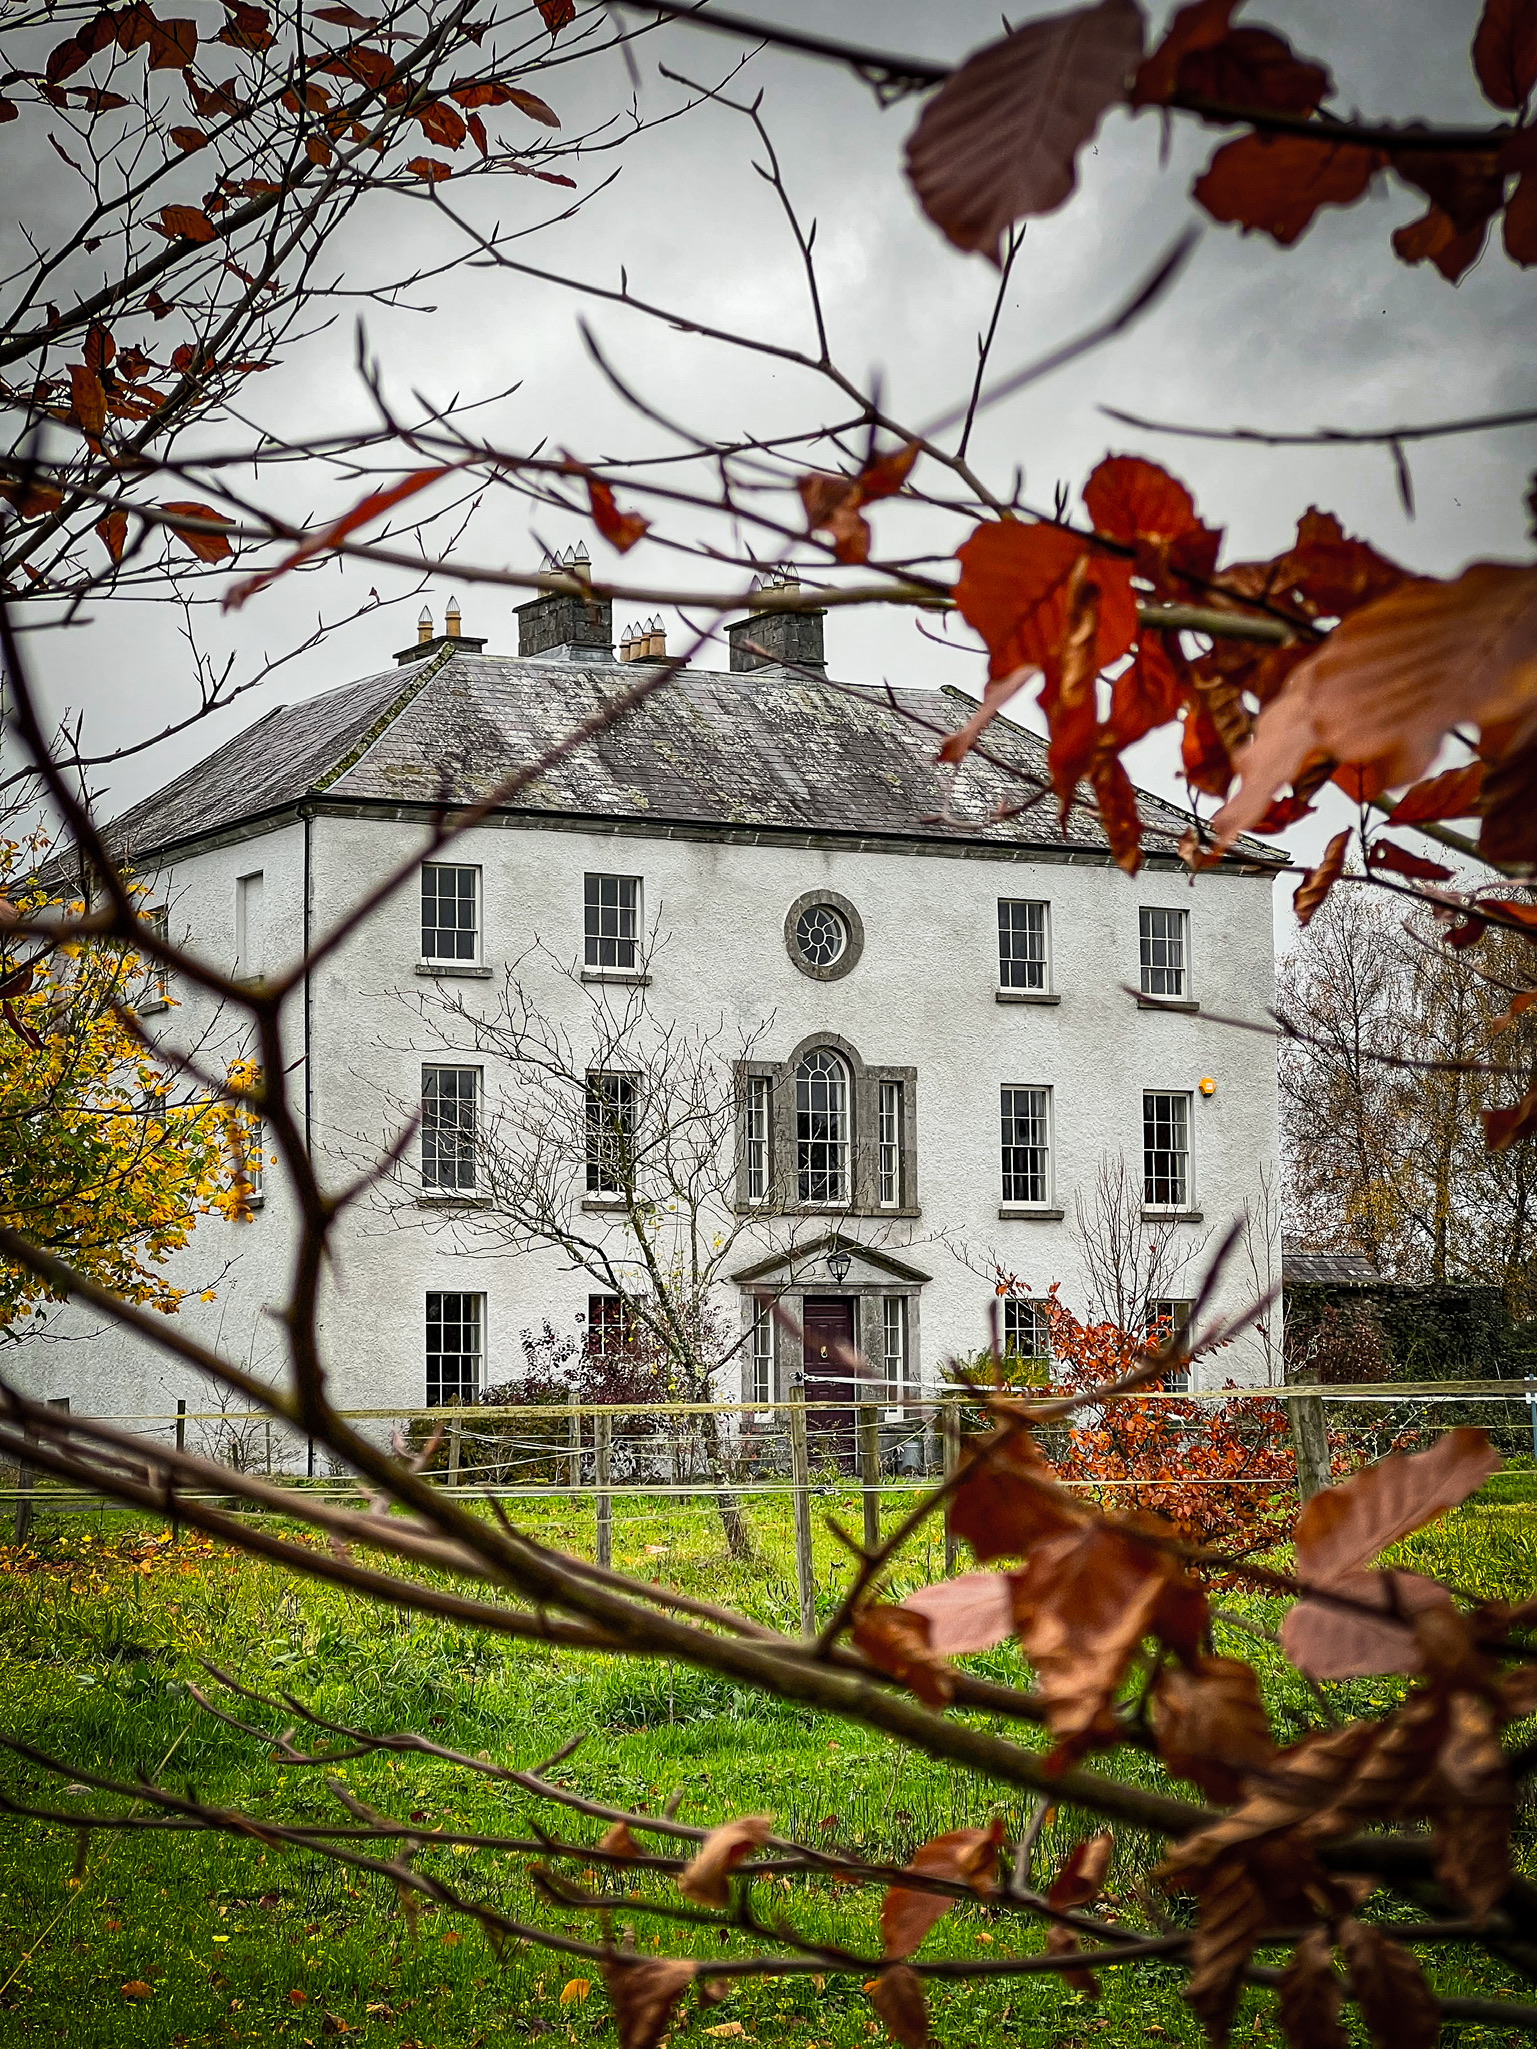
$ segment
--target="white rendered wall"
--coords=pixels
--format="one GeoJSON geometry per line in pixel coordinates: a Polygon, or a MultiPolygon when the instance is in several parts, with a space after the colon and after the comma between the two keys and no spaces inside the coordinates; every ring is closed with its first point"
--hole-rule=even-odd
{"type": "MultiPolygon", "coordinates": [[[[852,1043],[866,1062],[916,1067],[918,1218],[849,1220],[848,1238],[891,1251],[932,1276],[921,1295],[921,1372],[932,1384],[947,1357],[986,1343],[991,1258],[1041,1291],[1056,1280],[1068,1305],[1082,1304],[1085,1283],[1073,1230],[1074,1192],[1090,1195],[1102,1155],[1122,1152],[1140,1174],[1142,1091],[1167,1088],[1192,1095],[1193,1200],[1206,1221],[1174,1228],[1194,1241],[1254,1204],[1278,1154],[1273,1042],[1213,1024],[1205,1013],[1262,1020],[1274,996],[1269,879],[1231,874],[1126,876],[1099,863],[731,843],[642,833],[484,826],[464,836],[451,857],[482,868],[483,958],[493,978],[442,984],[471,1005],[495,1006],[504,968],[539,942],[561,961],[580,964],[585,872],[641,875],[646,925],[657,928],[649,999],[659,1015],[759,1038],[757,1057],[780,1060],[809,1035],[826,1030],[852,1043]],[[999,1088],[1005,1082],[1052,1088],[1055,1200],[1063,1221],[1000,1219],[999,1088]],[[793,965],[782,938],[786,908],[805,891],[826,888],[853,901],[865,926],[863,957],[842,980],[810,980],[793,965]],[[997,1002],[997,906],[1002,895],[1049,902],[1056,1006],[997,1002]],[[1139,905],[1187,910],[1194,1014],[1142,1011],[1124,988],[1137,983],[1139,905]]],[[[363,1205],[340,1228],[323,1324],[336,1399],[345,1407],[417,1407],[424,1399],[424,1294],[435,1288],[485,1293],[487,1382],[521,1371],[517,1332],[545,1321],[572,1330],[593,1284],[551,1255],[474,1254],[477,1237],[434,1212],[363,1205]]],[[[410,1006],[433,983],[417,975],[420,896],[411,886],[313,975],[310,1092],[314,1147],[324,1176],[338,1186],[393,1133],[394,1107],[417,1099],[422,1060],[450,1058],[410,1006]]],[[[292,1244],[292,1205],[278,1170],[269,1169],[267,1202],[252,1224],[203,1223],[173,1272],[181,1286],[230,1265],[214,1304],[189,1304],[180,1323],[260,1371],[276,1367],[280,1346],[264,1305],[279,1301],[292,1244]]],[[[270,968],[297,955],[303,930],[304,826],[296,824],[185,860],[167,876],[172,926],[224,968],[232,963],[237,879],[261,868],[270,968]]],[[[69,1395],[78,1409],[133,1411],[207,1402],[197,1375],[110,1333],[78,1344],[29,1346],[26,1377],[37,1392],[69,1395]]],[[[318,935],[369,885],[424,842],[414,822],[322,815],[310,824],[311,917],[318,935]]],[[[545,1010],[581,1030],[587,999],[537,955],[522,972],[545,1010]]],[[[160,1020],[177,1042],[233,1040],[198,998],[160,1020]]],[[[1264,1378],[1261,1348],[1244,1341],[1204,1367],[1206,1382],[1264,1378]]],[[[301,1004],[289,1006],[290,1061],[303,1059],[301,1004]]],[[[1235,1308],[1254,1288],[1249,1271],[1235,1272],[1225,1298],[1235,1308]]],[[[296,1103],[304,1100],[303,1066],[289,1076],[296,1103]]],[[[733,1267],[755,1256],[748,1239],[733,1267]]]]}

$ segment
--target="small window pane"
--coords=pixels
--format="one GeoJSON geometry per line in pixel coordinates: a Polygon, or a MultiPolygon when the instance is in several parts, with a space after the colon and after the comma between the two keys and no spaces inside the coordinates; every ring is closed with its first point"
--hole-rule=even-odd
{"type": "Polygon", "coordinates": [[[266,974],[266,926],[264,904],[264,873],[258,871],[239,878],[236,884],[236,978],[245,981],[261,980],[266,974]]]}
{"type": "Polygon", "coordinates": [[[480,871],[476,867],[425,863],[422,869],[421,922],[421,956],[424,961],[474,961],[478,958],[479,938],[478,904],[480,871]]]}
{"type": "Polygon", "coordinates": [[[592,1294],[588,1298],[587,1353],[592,1358],[613,1358],[627,1351],[634,1345],[635,1323],[627,1302],[621,1296],[592,1294]]]}
{"type": "Polygon", "coordinates": [[[455,1067],[429,1067],[423,1068],[421,1134],[421,1170],[424,1189],[463,1192],[476,1188],[476,1140],[479,1070],[455,1067]]]}
{"type": "Polygon", "coordinates": [[[483,1296],[477,1294],[428,1292],[426,1299],[426,1402],[429,1408],[474,1401],[482,1381],[483,1296]]]}
{"type": "Polygon", "coordinates": [[[896,1206],[901,1200],[900,1149],[901,1145],[902,1087],[901,1082],[887,1081],[880,1084],[879,1095],[878,1168],[878,1201],[883,1205],[896,1206]]]}
{"type": "Polygon", "coordinates": [[[1005,1358],[1032,1361],[1044,1361],[1050,1358],[1050,1339],[1049,1318],[1044,1304],[1024,1298],[1009,1296],[1003,1302],[1003,1345],[1005,1358]]]}
{"type": "MultiPolygon", "coordinates": [[[[1147,1303],[1147,1341],[1155,1346],[1166,1343],[1172,1335],[1183,1327],[1193,1307],[1193,1303],[1187,1299],[1160,1298],[1147,1303]]],[[[1163,1390],[1169,1393],[1186,1393],[1190,1385],[1190,1373],[1187,1367],[1166,1373],[1163,1378],[1163,1390]]]]}
{"type": "Polygon", "coordinates": [[[773,1371],[775,1355],[775,1324],[771,1307],[760,1303],[755,1307],[752,1331],[747,1400],[766,1406],[772,1397],[773,1371]]]}
{"type": "Polygon", "coordinates": [[[799,1063],[796,1076],[797,1167],[799,1199],[804,1203],[843,1204],[849,1200],[849,1091],[846,1071],[840,1057],[826,1049],[815,1049],[799,1063]]]}
{"type": "Polygon", "coordinates": [[[1183,1093],[1148,1093],[1144,1095],[1144,1201],[1147,1207],[1185,1209],[1190,1205],[1189,1139],[1190,1097],[1183,1093]]]}
{"type": "Polygon", "coordinates": [[[1006,1204],[1046,1204],[1049,1198],[1049,1128],[1048,1091],[1043,1088],[1005,1086],[1001,1089],[1002,1199],[1006,1204]]]}
{"type": "Polygon", "coordinates": [[[585,963],[588,968],[634,969],[637,965],[640,911],[640,878],[590,873],[585,878],[585,963]]]}
{"type": "Polygon", "coordinates": [[[589,1194],[623,1194],[633,1181],[637,1099],[637,1077],[620,1073],[593,1073],[586,1076],[586,1184],[589,1194]]]}
{"type": "Polygon", "coordinates": [[[755,1202],[767,1199],[770,1183],[771,1080],[766,1074],[748,1077],[745,1110],[745,1187],[747,1199],[755,1202]]]}
{"type": "Polygon", "coordinates": [[[1186,995],[1187,977],[1186,913],[1182,911],[1144,908],[1139,911],[1141,989],[1144,994],[1182,999],[1186,995]]]}
{"type": "Polygon", "coordinates": [[[900,1296],[887,1296],[882,1300],[882,1363],[887,1399],[894,1402],[903,1399],[907,1375],[907,1300],[900,1296]]]}
{"type": "Polygon", "coordinates": [[[1047,936],[1047,907],[1044,902],[998,900],[999,943],[999,982],[1001,987],[1045,991],[1048,987],[1047,936]]]}
{"type": "Polygon", "coordinates": [[[843,956],[848,944],[848,928],[838,911],[827,904],[814,904],[800,914],[795,927],[795,945],[800,956],[809,966],[823,968],[831,967],[843,956]]]}

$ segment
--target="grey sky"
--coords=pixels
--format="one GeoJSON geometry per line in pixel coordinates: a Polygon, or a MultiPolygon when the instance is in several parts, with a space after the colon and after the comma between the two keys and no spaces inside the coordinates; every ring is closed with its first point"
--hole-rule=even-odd
{"type": "MultiPolygon", "coordinates": [[[[1000,487],[1020,463],[1032,501],[1047,504],[1059,478],[1075,490],[1106,450],[1145,452],[1186,478],[1208,520],[1228,528],[1230,554],[1273,553],[1315,501],[1411,567],[1445,574],[1478,557],[1526,555],[1522,495],[1537,443],[1521,429],[1430,444],[1413,456],[1419,518],[1407,522],[1382,452],[1275,451],[1146,436],[1102,418],[1101,403],[1177,420],[1287,428],[1394,424],[1534,403],[1530,280],[1493,247],[1458,289],[1392,258],[1388,234],[1423,209],[1413,194],[1393,184],[1350,212],[1325,212],[1293,251],[1210,224],[1177,291],[1134,332],[992,414],[975,445],[979,466],[1000,487]]],[[[831,67],[771,51],[754,58],[733,90],[765,92],[764,109],[798,203],[819,221],[818,267],[836,355],[858,377],[879,366],[891,408],[917,422],[964,392],[994,285],[988,265],[954,253],[919,215],[899,173],[918,101],[881,110],[857,79],[831,67]]],[[[741,119],[707,107],[620,152],[619,181],[571,223],[522,245],[531,261],[611,286],[625,264],[634,292],[771,339],[805,343],[810,333],[798,265],[769,190],[751,169],[752,137],[741,119]]],[[[469,396],[521,380],[521,389],[482,421],[511,444],[546,439],[586,454],[641,453],[663,445],[657,430],[631,416],[584,359],[569,294],[482,269],[424,289],[425,312],[368,313],[370,337],[396,391],[469,396]]],[[[1080,192],[1057,216],[1030,226],[994,364],[1024,361],[1110,307],[1195,214],[1187,188],[1218,136],[1182,118],[1160,169],[1158,119],[1113,113],[1084,164],[1080,192]]],[[[1466,0],[1411,0],[1345,10],[1321,0],[1282,0],[1252,13],[1334,68],[1344,103],[1377,118],[1488,119],[1467,59],[1477,6],[1466,0]]],[[[588,312],[610,355],[646,397],[705,432],[771,431],[833,415],[815,378],[701,343],[617,308],[588,312]]],[[[98,738],[139,730],[185,703],[186,661],[168,610],[114,605],[45,653],[52,691],[84,709],[98,738]]],[[[415,605],[347,630],[217,721],[115,777],[109,809],[144,792],[269,706],[379,668],[411,636],[415,605]]],[[[988,1],[763,1],[762,14],[897,49],[957,58],[999,31],[988,1]]],[[[390,596],[406,579],[337,568],[283,584],[228,620],[205,611],[199,630],[246,669],[374,585],[390,596]]],[[[902,613],[878,612],[828,622],[833,673],[856,678],[977,683],[982,663],[971,650],[938,648],[902,613]]],[[[366,415],[351,367],[350,313],[255,389],[261,416],[296,434],[366,415]]],[[[656,64],[718,80],[735,55],[731,42],[677,26],[636,46],[646,110],[676,102],[656,64]]],[[[356,275],[442,250],[431,208],[404,202],[363,222],[347,262],[356,275]]],[[[526,506],[502,497],[487,505],[464,545],[478,559],[537,566],[526,506]]],[[[571,127],[628,92],[619,60],[551,78],[547,93],[571,127]]],[[[467,630],[513,649],[512,597],[460,589],[467,630]]],[[[645,543],[624,560],[626,577],[698,585],[701,570],[645,543]]],[[[503,221],[536,218],[550,188],[504,180],[494,195],[503,221]]],[[[1168,791],[1166,745],[1150,742],[1133,770],[1168,791]]],[[[878,533],[918,536],[901,507],[877,510],[878,533]]],[[[546,516],[539,537],[559,546],[589,533],[546,516]]],[[[440,616],[452,579],[430,595],[440,616]]],[[[616,559],[592,541],[600,569],[616,559]]]]}

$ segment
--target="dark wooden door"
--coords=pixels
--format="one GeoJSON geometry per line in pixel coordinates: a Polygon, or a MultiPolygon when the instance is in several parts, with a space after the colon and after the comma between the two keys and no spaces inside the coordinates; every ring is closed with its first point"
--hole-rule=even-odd
{"type": "Polygon", "coordinates": [[[807,1298],[803,1318],[804,1392],[808,1404],[829,1402],[841,1405],[835,1409],[813,1409],[807,1418],[809,1451],[813,1466],[833,1462],[843,1471],[853,1471],[855,1452],[854,1381],[856,1377],[854,1302],[850,1297],[807,1298]]]}

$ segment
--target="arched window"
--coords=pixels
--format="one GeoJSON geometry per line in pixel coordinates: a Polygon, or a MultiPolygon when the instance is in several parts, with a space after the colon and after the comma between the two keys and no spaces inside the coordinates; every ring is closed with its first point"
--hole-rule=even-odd
{"type": "Polygon", "coordinates": [[[850,1127],[850,1098],[847,1068],[837,1054],[825,1048],[814,1048],[803,1057],[796,1067],[796,1134],[798,1192],[801,1202],[840,1205],[849,1201],[850,1127]]]}

